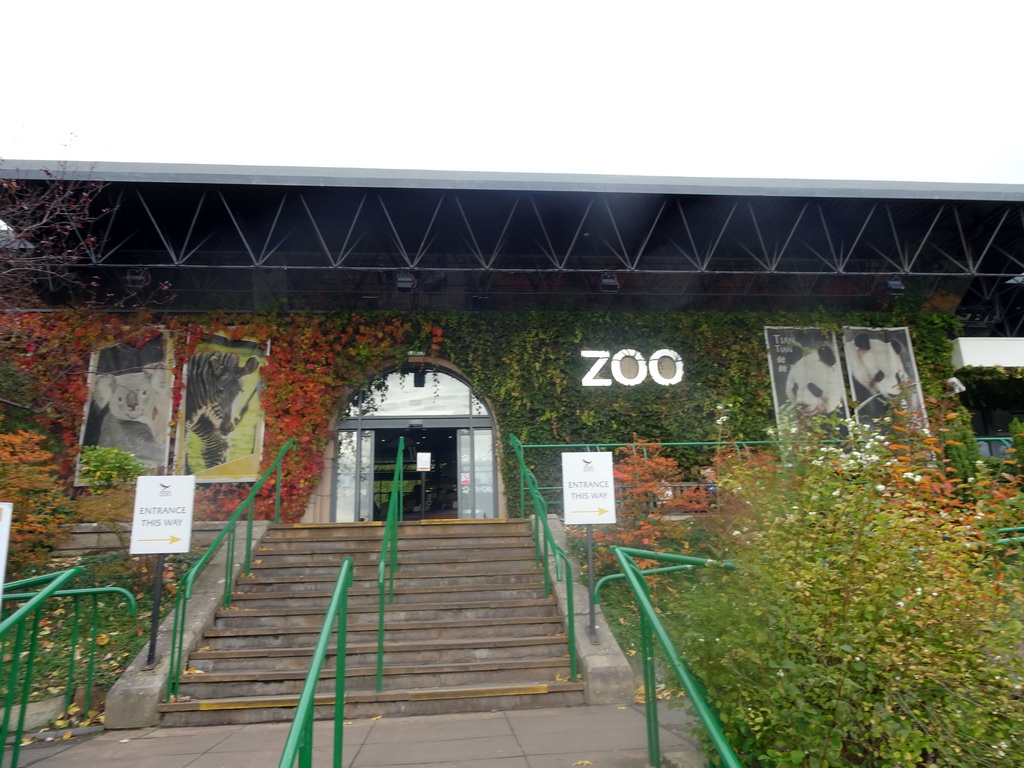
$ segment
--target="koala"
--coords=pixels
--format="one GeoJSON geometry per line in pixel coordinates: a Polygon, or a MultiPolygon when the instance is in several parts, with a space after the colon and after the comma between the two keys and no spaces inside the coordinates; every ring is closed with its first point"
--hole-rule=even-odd
{"type": "Polygon", "coordinates": [[[844,402],[844,390],[841,372],[834,350],[830,347],[824,345],[803,356],[791,366],[786,382],[786,395],[800,413],[809,415],[814,414],[829,414],[841,407],[844,402]]]}
{"type": "Polygon", "coordinates": [[[868,333],[861,332],[844,342],[846,360],[856,400],[864,402],[872,398],[880,398],[888,401],[896,398],[911,381],[901,357],[903,347],[897,339],[890,342],[872,338],[868,333]]]}
{"type": "Polygon", "coordinates": [[[167,400],[163,366],[159,364],[151,364],[136,372],[97,375],[94,384],[90,412],[97,414],[98,425],[92,438],[98,446],[124,448],[149,467],[161,466],[166,460],[166,449],[157,438],[166,428],[167,416],[161,414],[167,400]]]}

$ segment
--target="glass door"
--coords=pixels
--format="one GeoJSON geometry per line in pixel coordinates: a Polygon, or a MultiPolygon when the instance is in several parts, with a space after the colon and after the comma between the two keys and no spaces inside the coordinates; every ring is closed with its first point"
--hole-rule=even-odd
{"type": "Polygon", "coordinates": [[[493,422],[486,408],[463,381],[442,371],[414,372],[394,371],[377,380],[354,397],[338,431],[332,521],[341,522],[380,520],[386,516],[396,462],[403,462],[405,484],[402,489],[405,519],[453,518],[468,519],[496,517],[498,508],[495,487],[496,475],[493,422]],[[429,470],[421,472],[416,469],[429,455],[429,470]],[[405,449],[400,457],[396,447],[403,436],[405,449]]]}
{"type": "Polygon", "coordinates": [[[373,496],[374,434],[372,430],[340,430],[337,437],[336,465],[333,507],[333,520],[337,522],[348,522],[367,521],[374,518],[373,496]]]}

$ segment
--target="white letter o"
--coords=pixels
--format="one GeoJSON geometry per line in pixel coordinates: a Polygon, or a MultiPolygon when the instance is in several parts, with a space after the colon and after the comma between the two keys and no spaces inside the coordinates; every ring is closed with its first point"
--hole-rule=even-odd
{"type": "Polygon", "coordinates": [[[612,357],[611,364],[611,372],[614,379],[621,384],[625,386],[633,386],[642,382],[646,377],[648,372],[646,362],[644,358],[638,351],[630,349],[624,349],[619,351],[612,357]],[[631,378],[627,378],[623,375],[622,368],[622,360],[626,358],[632,358],[636,360],[637,368],[636,374],[631,378]]]}
{"type": "Polygon", "coordinates": [[[684,369],[683,362],[679,354],[673,350],[669,349],[661,349],[652,354],[648,362],[648,366],[650,374],[653,380],[659,384],[666,386],[674,385],[680,382],[683,377],[684,369]],[[675,370],[671,377],[667,378],[661,375],[659,368],[659,360],[665,356],[673,362],[675,370]]]}

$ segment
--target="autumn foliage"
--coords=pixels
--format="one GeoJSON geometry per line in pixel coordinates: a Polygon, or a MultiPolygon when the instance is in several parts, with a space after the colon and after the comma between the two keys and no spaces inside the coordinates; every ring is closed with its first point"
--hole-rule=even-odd
{"type": "MultiPolygon", "coordinates": [[[[616,485],[616,524],[593,526],[594,558],[596,572],[601,576],[619,569],[610,547],[623,546],[641,549],[681,551],[689,548],[684,525],[678,518],[682,514],[707,512],[710,497],[706,487],[682,483],[683,472],[676,461],[665,454],[661,445],[635,437],[635,442],[618,450],[613,472],[616,485]]],[[[579,539],[586,533],[574,528],[570,533],[579,539]]]]}
{"type": "MultiPolygon", "coordinates": [[[[261,369],[263,384],[260,396],[265,419],[262,468],[268,467],[289,439],[296,439],[296,449],[286,453],[282,475],[282,519],[291,522],[300,519],[324,469],[323,453],[332,435],[332,419],[353,391],[366,384],[373,375],[406,358],[409,350],[439,352],[445,336],[439,325],[388,315],[369,317],[353,314],[307,316],[274,314],[244,315],[173,316],[158,320],[148,312],[115,318],[97,313],[71,311],[46,313],[0,313],[0,367],[14,385],[0,394],[19,411],[32,412],[45,429],[57,437],[66,449],[52,458],[62,478],[69,478],[73,470],[88,391],[88,368],[93,350],[117,343],[143,345],[157,333],[168,332],[173,340],[174,360],[173,419],[167,428],[174,434],[186,386],[182,371],[198,344],[215,332],[233,340],[248,339],[272,345],[267,365],[261,369]]],[[[226,519],[246,496],[252,486],[242,483],[213,483],[197,487],[196,519],[226,519]]],[[[265,518],[273,514],[274,478],[265,485],[257,502],[257,514],[265,518]]]]}
{"type": "Polygon", "coordinates": [[[51,549],[65,534],[64,524],[70,520],[69,498],[60,490],[60,483],[54,471],[53,454],[45,448],[43,436],[23,431],[11,434],[0,434],[0,501],[11,502],[14,508],[8,558],[8,577],[16,577],[25,567],[45,561],[51,549]]]}

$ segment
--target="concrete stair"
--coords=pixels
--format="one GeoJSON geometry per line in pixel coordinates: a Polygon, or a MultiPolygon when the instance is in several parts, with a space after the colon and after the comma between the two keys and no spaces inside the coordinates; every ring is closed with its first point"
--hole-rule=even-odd
{"type": "MultiPolygon", "coordinates": [[[[564,624],[553,600],[544,596],[542,571],[534,566],[534,550],[528,521],[434,521],[402,523],[399,534],[399,567],[394,580],[394,601],[385,608],[384,690],[376,692],[378,600],[377,573],[383,527],[379,524],[273,526],[254,555],[252,578],[238,579],[231,609],[219,611],[200,648],[190,656],[177,701],[161,705],[161,724],[170,726],[286,721],[292,718],[341,562],[350,555],[355,565],[353,586],[350,590],[346,668],[346,718],[504,710],[584,704],[582,682],[568,682],[570,671],[564,624]]],[[[331,717],[334,698],[336,648],[331,648],[317,690],[317,717],[331,717]]]]}

